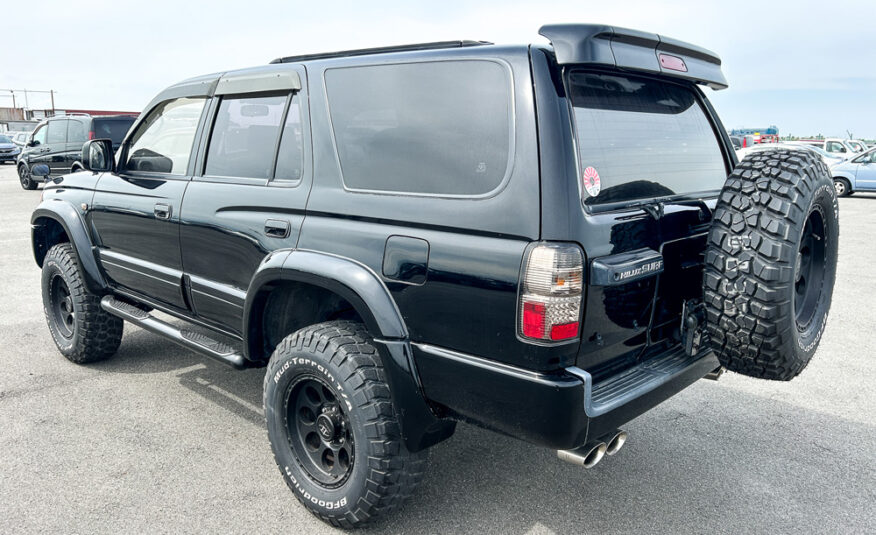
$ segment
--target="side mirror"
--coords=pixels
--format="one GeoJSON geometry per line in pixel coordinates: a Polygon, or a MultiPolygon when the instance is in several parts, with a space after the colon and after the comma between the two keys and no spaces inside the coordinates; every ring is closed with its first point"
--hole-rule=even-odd
{"type": "Polygon", "coordinates": [[[31,175],[42,178],[43,180],[47,180],[50,173],[50,169],[48,165],[44,164],[36,164],[31,170],[31,175]]]}
{"type": "Polygon", "coordinates": [[[37,140],[29,140],[26,145],[29,147],[34,147],[39,145],[41,143],[37,140]]]}
{"type": "Polygon", "coordinates": [[[110,139],[98,139],[86,142],[83,146],[81,156],[81,161],[86,171],[96,172],[109,172],[114,170],[114,164],[112,142],[110,139]]]}

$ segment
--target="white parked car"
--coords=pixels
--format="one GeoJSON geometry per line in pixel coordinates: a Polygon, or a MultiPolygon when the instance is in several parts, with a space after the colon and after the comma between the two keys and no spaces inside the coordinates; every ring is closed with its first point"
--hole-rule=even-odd
{"type": "Polygon", "coordinates": [[[800,140],[793,143],[802,144],[815,146],[822,149],[827,152],[843,156],[845,158],[852,156],[860,151],[851,145],[848,140],[839,138],[827,138],[819,140],[800,140]]]}
{"type": "Polygon", "coordinates": [[[781,148],[792,149],[805,149],[818,154],[829,168],[840,163],[844,162],[847,158],[837,154],[830,153],[816,146],[802,143],[786,142],[788,143],[780,143],[760,144],[736,151],[737,157],[740,161],[750,153],[781,148]]]}
{"type": "Polygon", "coordinates": [[[856,152],[860,153],[868,150],[867,144],[860,140],[850,139],[846,142],[854,148],[856,152]]]}

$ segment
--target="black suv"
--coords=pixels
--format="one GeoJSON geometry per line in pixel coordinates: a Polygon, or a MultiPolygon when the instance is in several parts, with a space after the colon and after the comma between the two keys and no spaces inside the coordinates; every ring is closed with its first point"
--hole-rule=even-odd
{"type": "Polygon", "coordinates": [[[427,448],[451,436],[460,420],[553,449],[564,459],[588,468],[619,451],[628,435],[619,427],[693,383],[726,367],[753,377],[790,380],[808,364],[822,336],[835,278],[838,230],[836,194],[823,162],[804,151],[763,151],[738,164],[729,138],[699,85],[726,88],[718,57],[703,49],[655,34],[595,25],[553,25],[540,29],[552,45],[504,46],[462,41],[281,58],[263,66],[193,78],[161,91],[130,130],[114,161],[109,140],[91,140],[83,149],[84,172],[50,180],[32,217],[34,254],[42,270],[43,303],[51,333],[62,354],[78,364],[112,357],[122,340],[123,319],[236,368],[266,366],[263,414],[279,471],[297,498],[319,517],[339,527],[355,527],[397,507],[423,475],[427,448]],[[154,310],[182,320],[168,324],[154,310]]]}
{"type": "Polygon", "coordinates": [[[115,151],[120,145],[122,140],[137,117],[130,115],[94,116],[79,114],[72,114],[47,119],[38,124],[28,139],[18,159],[18,174],[23,189],[33,190],[38,186],[30,170],[35,165],[44,164],[48,165],[52,173],[61,174],[83,170],[83,165],[79,161],[83,145],[86,141],[96,139],[110,139],[115,151]]]}

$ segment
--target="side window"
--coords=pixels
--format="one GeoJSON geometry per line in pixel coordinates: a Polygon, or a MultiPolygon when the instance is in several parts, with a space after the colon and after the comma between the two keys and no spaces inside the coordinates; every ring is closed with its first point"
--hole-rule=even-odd
{"type": "Polygon", "coordinates": [[[828,142],[827,151],[835,153],[845,153],[846,149],[840,143],[831,141],[833,142],[828,142]]]}
{"type": "Polygon", "coordinates": [[[344,182],[348,188],[375,191],[471,196],[489,193],[500,186],[508,173],[512,139],[511,127],[513,110],[510,73],[500,63],[484,60],[430,62],[329,69],[324,73],[332,124],[344,182]]]}
{"type": "Polygon", "coordinates": [[[303,167],[303,136],[299,98],[296,93],[291,101],[283,129],[274,177],[274,181],[297,181],[301,179],[303,167]]]}
{"type": "Polygon", "coordinates": [[[263,179],[269,179],[274,163],[274,155],[280,131],[287,100],[287,95],[256,97],[226,97],[222,99],[217,112],[208,147],[204,174],[209,176],[228,177],[241,177],[263,179]]]}
{"type": "Polygon", "coordinates": [[[47,133],[47,125],[43,125],[36,129],[33,134],[33,141],[38,144],[42,145],[46,143],[47,133]]]}
{"type": "Polygon", "coordinates": [[[83,143],[87,140],[84,124],[78,120],[69,120],[67,130],[67,143],[83,143]]]}
{"type": "Polygon", "coordinates": [[[179,175],[185,174],[191,153],[196,130],[205,102],[204,98],[181,98],[164,102],[152,109],[132,136],[128,144],[127,158],[124,168],[129,171],[157,172],[179,175]]]}
{"type": "Polygon", "coordinates": [[[67,123],[70,121],[64,120],[59,120],[55,121],[50,121],[48,125],[47,143],[50,144],[66,143],[66,137],[67,123]]]}

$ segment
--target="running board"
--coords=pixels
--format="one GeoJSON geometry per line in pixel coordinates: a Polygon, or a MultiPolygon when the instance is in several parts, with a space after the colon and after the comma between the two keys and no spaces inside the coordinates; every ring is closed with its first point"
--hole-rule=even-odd
{"type": "Polygon", "coordinates": [[[154,317],[147,312],[129,303],[120,300],[112,296],[105,296],[101,301],[101,307],[108,312],[148,331],[165,337],[189,349],[202,354],[238,369],[248,368],[248,361],[231,346],[211,338],[203,334],[186,329],[182,329],[154,317]]]}

